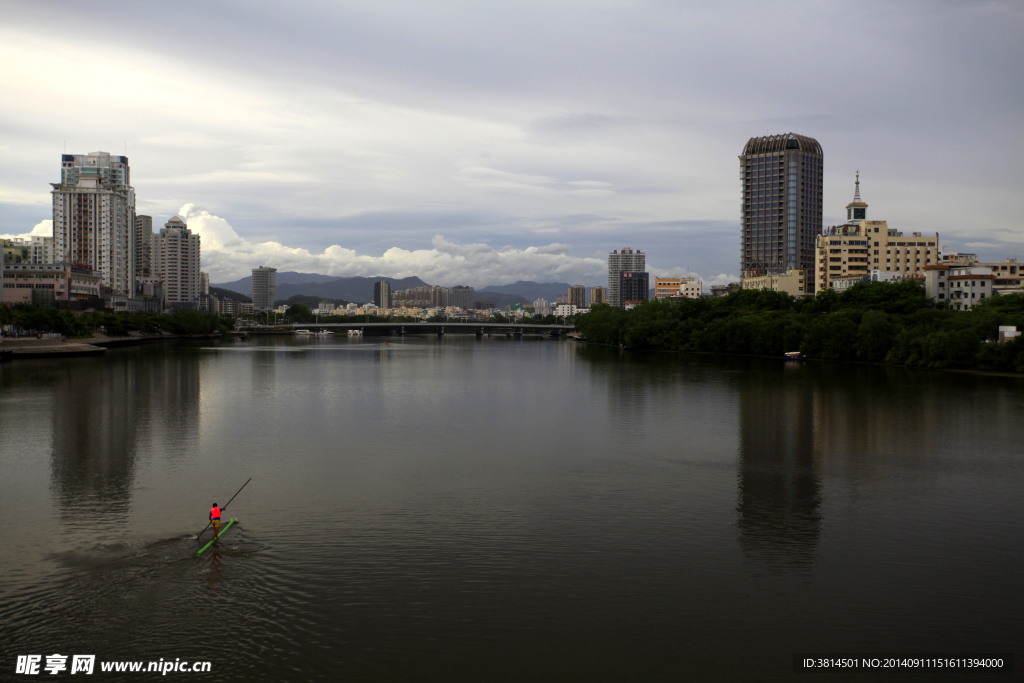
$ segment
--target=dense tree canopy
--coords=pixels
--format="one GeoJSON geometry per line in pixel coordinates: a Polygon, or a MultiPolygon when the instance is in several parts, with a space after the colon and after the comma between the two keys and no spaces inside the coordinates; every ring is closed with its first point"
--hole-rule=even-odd
{"type": "Polygon", "coordinates": [[[113,313],[93,312],[78,314],[67,310],[38,308],[27,304],[18,304],[13,307],[0,306],[0,324],[17,326],[25,330],[60,333],[67,337],[90,337],[97,328],[104,328],[109,336],[125,336],[130,332],[138,332],[142,334],[157,334],[163,331],[174,334],[208,334],[220,331],[225,332],[230,330],[230,322],[220,318],[217,314],[193,310],[179,310],[169,314],[150,312],[113,313]]]}
{"type": "Polygon", "coordinates": [[[684,299],[680,304],[657,299],[629,311],[598,304],[575,322],[588,341],[644,349],[773,355],[800,350],[809,357],[832,360],[881,362],[939,368],[978,368],[1024,372],[1024,341],[996,344],[999,325],[1015,325],[1024,332],[1024,294],[1005,295],[984,300],[968,312],[937,308],[915,281],[863,283],[839,294],[830,289],[811,299],[799,299],[783,293],[766,290],[743,290],[721,298],[684,299]]]}

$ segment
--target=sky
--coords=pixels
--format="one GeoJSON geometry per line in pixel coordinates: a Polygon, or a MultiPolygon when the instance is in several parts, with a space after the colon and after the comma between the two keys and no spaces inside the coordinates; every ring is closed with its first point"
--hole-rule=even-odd
{"type": "Polygon", "coordinates": [[[59,180],[60,154],[102,151],[129,156],[138,213],[152,215],[157,227],[177,213],[202,237],[202,266],[216,283],[235,280],[259,265],[340,276],[419,276],[431,284],[484,286],[526,280],[605,285],[607,252],[624,248],[643,250],[653,275],[697,275],[707,285],[739,280],[740,154],[751,136],[793,132],[815,137],[824,149],[824,221],[841,224],[858,169],[869,216],[904,232],[938,233],[947,250],[975,252],[985,261],[1024,256],[1024,2],[600,2],[198,2],[64,3],[0,2],[0,235],[47,234],[51,216],[50,183],[59,180]]]}

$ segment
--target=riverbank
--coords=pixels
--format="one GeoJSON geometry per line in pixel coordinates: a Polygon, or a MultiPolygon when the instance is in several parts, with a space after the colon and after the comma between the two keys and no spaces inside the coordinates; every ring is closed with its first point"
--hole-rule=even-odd
{"type": "Polygon", "coordinates": [[[195,334],[177,335],[165,333],[153,335],[145,335],[133,333],[123,337],[113,337],[98,333],[88,337],[65,340],[54,338],[34,339],[30,338],[4,339],[0,347],[0,353],[4,353],[6,358],[11,360],[49,358],[49,359],[102,355],[109,349],[157,342],[181,340],[219,339],[225,336],[218,332],[207,334],[195,334]]]}

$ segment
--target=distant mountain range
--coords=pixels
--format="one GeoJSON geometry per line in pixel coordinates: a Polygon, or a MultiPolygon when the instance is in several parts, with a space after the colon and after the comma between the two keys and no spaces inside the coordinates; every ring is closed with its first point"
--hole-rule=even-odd
{"type": "Polygon", "coordinates": [[[477,290],[478,294],[482,292],[490,292],[517,295],[526,299],[531,303],[535,300],[541,298],[553,303],[557,296],[566,296],[570,285],[566,283],[539,283],[532,281],[519,281],[506,285],[493,285],[477,290]]]}
{"type": "MultiPolygon", "coordinates": [[[[317,274],[290,272],[277,272],[275,299],[284,300],[296,295],[313,296],[330,299],[338,299],[360,303],[372,302],[373,298],[373,284],[383,279],[389,282],[393,290],[405,289],[430,285],[417,277],[395,278],[381,276],[371,277],[347,277],[339,278],[317,274]]],[[[476,290],[475,300],[492,302],[499,308],[510,304],[531,302],[538,297],[532,294],[536,291],[566,293],[568,286],[560,283],[519,282],[520,288],[515,285],[491,286],[476,290]]],[[[253,279],[249,276],[232,282],[218,283],[211,286],[247,297],[251,296],[253,279]]],[[[554,301],[554,293],[549,298],[554,301]]]]}

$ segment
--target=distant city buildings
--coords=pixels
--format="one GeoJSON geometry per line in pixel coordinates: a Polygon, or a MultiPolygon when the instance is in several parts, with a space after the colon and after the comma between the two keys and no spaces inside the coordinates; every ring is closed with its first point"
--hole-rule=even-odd
{"type": "MultiPolygon", "coordinates": [[[[634,253],[632,249],[614,250],[608,257],[608,303],[613,306],[621,307],[623,300],[620,296],[620,273],[625,272],[642,272],[646,271],[645,255],[638,250],[634,253]]],[[[643,301],[647,300],[646,292],[643,301]]]]}
{"type": "Polygon", "coordinates": [[[276,277],[277,269],[265,266],[252,269],[252,293],[254,311],[261,312],[273,309],[276,291],[276,277]]]}
{"type": "Polygon", "coordinates": [[[813,273],[815,237],[821,232],[822,213],[823,153],[820,144],[813,138],[791,133],[749,139],[739,157],[741,186],[741,272],[755,270],[777,273],[799,268],[813,273]]]}
{"type": "Polygon", "coordinates": [[[200,236],[192,233],[181,218],[175,216],[167,222],[158,235],[154,235],[154,252],[158,278],[163,286],[165,308],[180,308],[199,307],[200,282],[200,236]]]}
{"type": "Polygon", "coordinates": [[[590,289],[590,306],[593,306],[597,304],[603,304],[607,303],[607,289],[603,287],[594,287],[590,289]]]}
{"type": "Polygon", "coordinates": [[[200,296],[209,296],[210,278],[208,273],[200,271],[200,281],[199,288],[200,296]]]}
{"type": "Polygon", "coordinates": [[[100,271],[103,284],[119,296],[133,293],[135,276],[134,267],[135,194],[130,182],[130,170],[127,156],[111,156],[105,152],[95,152],[85,155],[62,154],[60,182],[51,184],[55,252],[57,259],[80,268],[100,271]]]}
{"type": "Polygon", "coordinates": [[[392,306],[414,308],[440,308],[455,307],[465,309],[472,309],[477,306],[474,300],[475,294],[474,288],[469,286],[442,287],[438,285],[432,286],[428,285],[404,290],[396,290],[391,293],[392,301],[392,306]]]}

